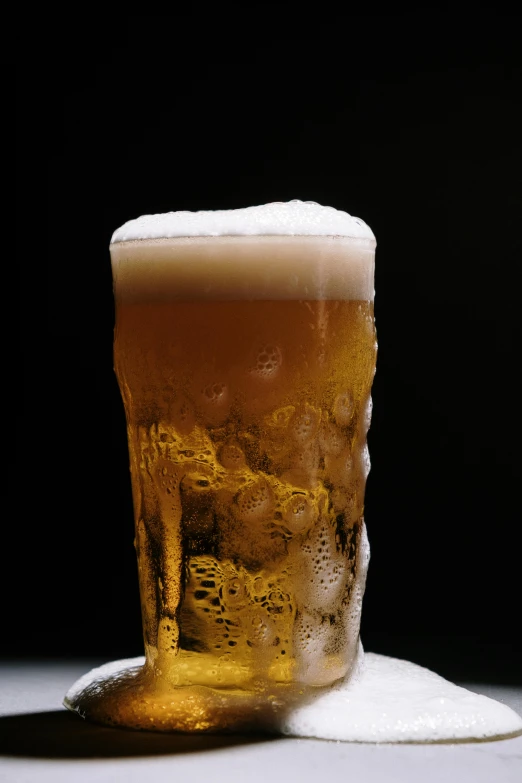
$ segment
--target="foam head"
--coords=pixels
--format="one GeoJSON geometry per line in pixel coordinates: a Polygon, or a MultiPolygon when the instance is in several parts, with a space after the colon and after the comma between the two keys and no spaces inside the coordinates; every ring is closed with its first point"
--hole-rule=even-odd
{"type": "Polygon", "coordinates": [[[344,212],[312,202],[293,201],[287,202],[279,202],[233,210],[200,211],[194,212],[183,211],[143,216],[127,222],[115,231],[111,239],[112,244],[126,241],[180,237],[227,236],[340,236],[362,239],[376,240],[367,223],[344,212]]]}
{"type": "Polygon", "coordinates": [[[224,300],[258,299],[329,300],[373,300],[375,238],[370,228],[362,221],[343,212],[310,202],[293,201],[227,211],[203,212],[181,212],[144,216],[125,224],[114,233],[111,248],[115,288],[119,301],[219,299],[224,300]]]}

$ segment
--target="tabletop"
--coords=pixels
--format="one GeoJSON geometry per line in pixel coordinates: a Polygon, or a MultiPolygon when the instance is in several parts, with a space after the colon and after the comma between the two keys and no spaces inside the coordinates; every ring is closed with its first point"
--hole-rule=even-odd
{"type": "MultiPolygon", "coordinates": [[[[522,737],[492,742],[403,745],[344,743],[321,740],[243,736],[226,737],[153,734],[101,727],[84,721],[61,706],[64,693],[78,677],[100,662],[95,660],[69,662],[38,662],[6,663],[0,665],[0,780],[10,783],[53,782],[80,783],[84,781],[141,783],[145,780],[219,783],[237,780],[280,782],[295,779],[303,783],[312,783],[327,776],[333,780],[348,779],[354,783],[431,783],[435,781],[467,783],[519,783],[522,778],[522,737]]],[[[472,690],[503,702],[522,715],[522,688],[483,684],[459,683],[472,690]]]]}

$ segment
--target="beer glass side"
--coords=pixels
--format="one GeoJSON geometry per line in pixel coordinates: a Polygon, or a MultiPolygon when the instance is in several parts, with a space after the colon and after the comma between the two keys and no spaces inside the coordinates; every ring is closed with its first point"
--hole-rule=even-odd
{"type": "Polygon", "coordinates": [[[367,551],[363,517],[364,487],[369,465],[366,442],[376,350],[373,310],[373,240],[344,237],[256,236],[171,238],[125,242],[111,245],[116,302],[115,365],[127,415],[144,633],[148,669],[174,686],[257,689],[262,682],[299,683],[315,687],[325,686],[346,675],[355,663],[367,551]]]}

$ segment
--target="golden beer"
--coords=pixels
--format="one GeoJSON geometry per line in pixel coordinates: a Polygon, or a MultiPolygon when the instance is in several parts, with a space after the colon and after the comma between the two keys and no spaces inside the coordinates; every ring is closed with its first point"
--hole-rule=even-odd
{"type": "Polygon", "coordinates": [[[358,659],[360,614],[368,557],[363,515],[365,482],[369,467],[366,438],[371,409],[370,391],[375,369],[376,345],[373,311],[373,240],[340,236],[207,236],[124,240],[111,245],[116,313],[114,359],[127,419],[146,663],[125,685],[112,684],[104,698],[88,702],[86,713],[98,720],[143,728],[201,730],[270,726],[271,715],[350,674],[358,659]]]}

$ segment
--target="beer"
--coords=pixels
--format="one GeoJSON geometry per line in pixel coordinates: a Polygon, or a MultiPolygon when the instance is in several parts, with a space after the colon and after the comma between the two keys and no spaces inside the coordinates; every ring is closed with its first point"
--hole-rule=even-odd
{"type": "MultiPolygon", "coordinates": [[[[297,235],[153,237],[117,241],[111,245],[116,306],[115,367],[127,416],[146,664],[140,677],[162,702],[169,694],[177,703],[165,728],[225,728],[235,724],[232,716],[259,710],[260,694],[285,704],[348,676],[357,662],[360,613],[368,556],[363,516],[365,483],[369,465],[366,443],[376,351],[373,305],[374,242],[371,235],[362,237],[297,235]],[[191,697],[200,699],[204,688],[204,719],[194,719],[191,697]]],[[[117,722],[148,727],[154,710],[148,707],[144,718],[132,699],[119,698],[117,722]]],[[[96,715],[106,721],[114,704],[96,715]]]]}

